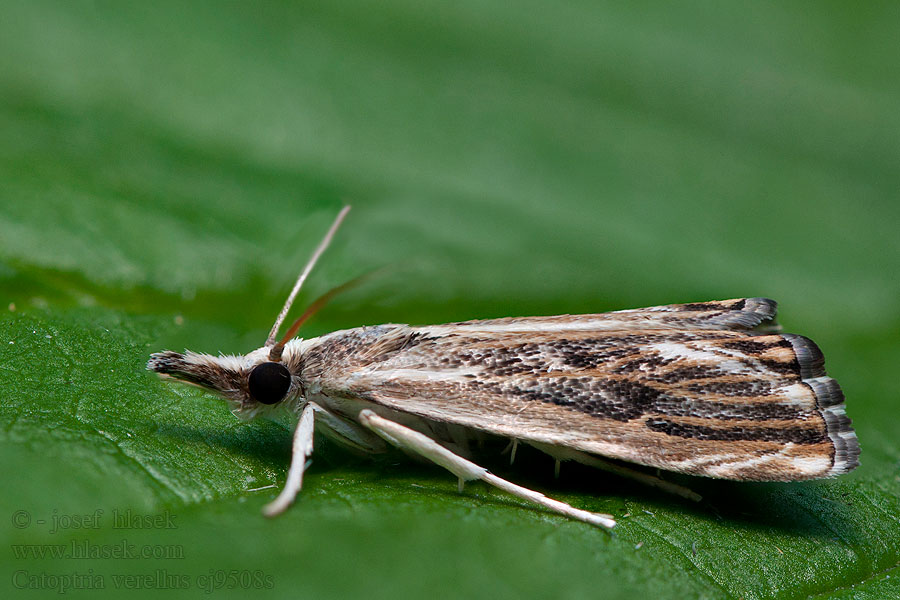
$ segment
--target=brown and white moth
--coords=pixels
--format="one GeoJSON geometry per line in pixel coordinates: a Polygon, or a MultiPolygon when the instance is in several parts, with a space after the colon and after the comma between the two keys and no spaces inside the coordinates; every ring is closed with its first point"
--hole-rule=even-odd
{"type": "Polygon", "coordinates": [[[833,477],[858,466],[859,446],[837,382],[825,374],[822,351],[807,337],[780,333],[775,321],[776,303],[762,297],[653,307],[598,314],[500,318],[426,326],[390,324],[349,329],[310,339],[293,338],[300,324],[336,290],[316,302],[277,343],[276,334],[298,290],[347,213],[344,208],[297,281],[264,346],[241,357],[165,351],[150,356],[150,370],[224,395],[236,415],[247,420],[286,408],[300,417],[294,435],[292,462],[284,490],[263,512],[271,517],[284,511],[297,495],[312,447],[314,428],[357,449],[379,453],[391,445],[444,466],[464,481],[478,479],[564,515],[605,527],[616,524],[611,516],[581,510],[500,478],[471,461],[468,440],[487,433],[511,440],[531,444],[559,460],[573,460],[606,469],[697,500],[692,491],[602,457],[688,474],[742,481],[792,481],[833,477]]]}

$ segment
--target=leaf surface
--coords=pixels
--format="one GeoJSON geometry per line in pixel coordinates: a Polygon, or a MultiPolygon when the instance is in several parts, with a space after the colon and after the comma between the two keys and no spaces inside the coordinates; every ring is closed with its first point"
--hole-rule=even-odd
{"type": "Polygon", "coordinates": [[[897,5],[888,2],[811,11],[801,4],[757,3],[749,7],[558,3],[378,3],[267,4],[264,8],[208,2],[142,4],[45,2],[3,3],[0,36],[0,452],[7,586],[117,596],[125,589],[151,597],[194,597],[198,588],[232,597],[436,597],[881,598],[900,597],[900,425],[894,372],[900,358],[900,203],[900,139],[897,5]],[[196,389],[167,385],[143,370],[149,353],[167,348],[242,354],[260,345],[299,268],[345,200],[355,208],[298,302],[371,269],[389,265],[393,269],[328,306],[302,335],[379,322],[435,323],[482,317],[586,312],[755,295],[777,298],[785,330],[812,336],[825,351],[829,373],[841,382],[862,445],[861,468],[838,480],[797,484],[741,484],[675,477],[705,496],[697,506],[568,464],[555,481],[552,460],[526,448],[512,468],[503,456],[482,457],[491,470],[583,508],[612,513],[620,520],[614,535],[546,513],[475,483],[458,495],[452,475],[395,456],[370,462],[320,440],[299,503],[277,521],[264,520],[259,511],[283,483],[290,452],[290,426],[271,422],[240,423],[215,399],[196,389]],[[151,549],[149,558],[37,558],[21,544],[47,544],[109,555],[118,544],[151,549]],[[105,590],[79,590],[97,576],[105,590]]]}

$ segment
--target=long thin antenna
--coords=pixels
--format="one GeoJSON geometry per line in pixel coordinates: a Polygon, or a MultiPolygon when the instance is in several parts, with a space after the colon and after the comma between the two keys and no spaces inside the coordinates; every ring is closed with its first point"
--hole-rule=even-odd
{"type": "Polygon", "coordinates": [[[270,332],[265,344],[266,347],[272,346],[275,342],[278,330],[287,315],[294,300],[301,287],[315,265],[320,256],[328,246],[351,207],[348,205],[343,208],[338,215],[299,276],[295,284],[275,322],[270,332]]]}
{"type": "Polygon", "coordinates": [[[357,286],[382,271],[384,269],[379,269],[362,275],[330,290],[314,301],[306,310],[292,325],[281,339],[277,343],[270,347],[269,357],[269,361],[276,362],[280,362],[285,345],[295,336],[300,327],[324,306],[335,296],[357,286]]]}

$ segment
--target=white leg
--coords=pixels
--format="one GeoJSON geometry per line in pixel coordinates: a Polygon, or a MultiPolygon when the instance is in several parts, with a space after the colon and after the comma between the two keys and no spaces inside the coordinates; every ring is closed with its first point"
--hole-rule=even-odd
{"type": "Polygon", "coordinates": [[[490,473],[485,469],[455,454],[429,437],[400,424],[382,417],[370,410],[366,409],[359,413],[360,422],[393,445],[424,457],[452,472],[462,481],[469,480],[481,480],[511,494],[528,500],[553,511],[588,523],[611,529],[615,524],[613,517],[609,515],[580,510],[562,502],[551,499],[538,492],[519,486],[490,473]]]}
{"type": "Polygon", "coordinates": [[[572,449],[559,447],[536,442],[528,442],[533,446],[557,459],[557,467],[560,460],[571,460],[619,475],[682,497],[694,501],[702,500],[701,496],[688,488],[662,479],[644,472],[611,462],[596,456],[572,449]]]}
{"type": "Polygon", "coordinates": [[[518,439],[514,438],[511,438],[507,446],[501,451],[501,455],[509,453],[510,455],[510,465],[514,464],[515,459],[518,445],[518,439]]]}
{"type": "Polygon", "coordinates": [[[277,498],[263,508],[263,514],[268,517],[274,517],[284,512],[293,502],[301,488],[303,475],[308,457],[312,454],[313,448],[314,412],[317,407],[314,403],[307,403],[302,412],[293,436],[292,453],[292,458],[285,486],[277,498]]]}
{"type": "Polygon", "coordinates": [[[329,411],[314,403],[315,417],[315,427],[316,431],[339,443],[347,449],[369,454],[382,453],[388,451],[388,446],[382,438],[362,426],[357,421],[352,421],[329,411]]]}

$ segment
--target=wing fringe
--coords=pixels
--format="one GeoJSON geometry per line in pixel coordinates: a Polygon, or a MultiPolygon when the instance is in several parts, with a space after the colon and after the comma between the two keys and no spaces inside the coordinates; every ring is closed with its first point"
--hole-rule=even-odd
{"type": "Polygon", "coordinates": [[[852,427],[852,421],[845,413],[844,395],[840,386],[833,378],[827,376],[824,367],[824,355],[815,342],[803,336],[794,334],[783,334],[782,337],[791,343],[799,364],[801,380],[811,389],[826,425],[827,434],[834,446],[835,452],[832,469],[828,473],[829,478],[854,470],[859,464],[860,448],[856,434],[852,427]]]}

